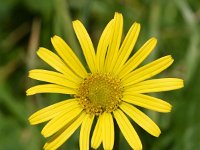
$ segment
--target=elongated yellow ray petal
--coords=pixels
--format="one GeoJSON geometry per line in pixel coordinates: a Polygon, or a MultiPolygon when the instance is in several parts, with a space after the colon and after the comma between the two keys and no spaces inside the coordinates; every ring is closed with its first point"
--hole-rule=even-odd
{"type": "Polygon", "coordinates": [[[128,86],[139,82],[152,77],[157,74],[161,72],[170,66],[173,62],[173,58],[170,56],[167,56],[163,57],[152,62],[128,74],[123,78],[122,79],[123,86],[128,86]]]}
{"type": "Polygon", "coordinates": [[[36,112],[29,117],[29,120],[30,124],[35,125],[33,124],[38,124],[49,120],[55,117],[61,113],[67,111],[68,111],[75,108],[79,105],[77,100],[73,99],[67,99],[69,100],[65,100],[49,106],[42,109],[36,112]]]}
{"type": "Polygon", "coordinates": [[[114,20],[113,30],[112,32],[110,44],[108,48],[107,55],[105,63],[105,68],[106,72],[110,72],[112,71],[117,59],[118,55],[119,48],[121,40],[123,28],[123,18],[122,14],[118,13],[115,13],[114,20]]]}
{"type": "Polygon", "coordinates": [[[66,42],[59,37],[58,36],[53,36],[55,37],[51,38],[51,41],[55,49],[60,56],[65,62],[71,70],[72,70],[79,76],[83,78],[85,78],[87,75],[87,73],[85,69],[77,57],[72,50],[67,44],[66,42]]]}
{"type": "Polygon", "coordinates": [[[73,109],[66,109],[70,111],[66,111],[61,113],[57,116],[48,122],[45,126],[41,132],[44,137],[48,137],[52,135],[62,128],[63,127],[69,123],[80,114],[83,109],[83,108],[77,105],[77,107],[73,109]]]}
{"type": "Polygon", "coordinates": [[[145,114],[139,110],[135,107],[131,105],[124,102],[120,105],[120,108],[131,118],[140,126],[150,134],[156,137],[158,137],[159,136],[161,132],[158,126],[145,114]]]}
{"type": "Polygon", "coordinates": [[[86,115],[83,111],[80,116],[75,120],[71,124],[64,127],[54,135],[50,139],[44,146],[43,148],[46,150],[54,150],[61,146],[75,131],[81,124],[84,119],[86,116],[86,115]]]}
{"type": "Polygon", "coordinates": [[[155,38],[152,38],[148,40],[134,55],[125,63],[121,69],[116,72],[116,74],[119,73],[119,76],[122,78],[130,72],[140,65],[143,61],[152,51],[156,45],[157,41],[155,38]]]}
{"type": "Polygon", "coordinates": [[[29,71],[29,77],[33,79],[35,79],[41,81],[52,83],[64,86],[71,88],[76,88],[78,87],[78,83],[75,83],[71,81],[63,74],[57,72],[45,70],[39,69],[36,69],[29,71]]]}
{"type": "Polygon", "coordinates": [[[72,72],[72,70],[68,68],[66,64],[55,54],[49,50],[45,48],[39,48],[39,50],[37,52],[38,56],[42,59],[48,64],[58,71],[64,74],[68,77],[68,79],[74,82],[77,82],[82,80],[81,78],[76,75],[76,74],[72,72]]]}
{"type": "Polygon", "coordinates": [[[119,109],[117,109],[117,110],[113,112],[114,116],[121,131],[127,141],[131,147],[135,150],[142,150],[142,144],[139,137],[136,132],[134,128],[131,124],[130,122],[123,112],[119,109]]]}
{"type": "Polygon", "coordinates": [[[171,111],[172,106],[168,103],[160,99],[153,97],[142,94],[124,94],[123,98],[122,99],[127,102],[138,106],[146,108],[152,110],[159,112],[161,112],[166,113],[171,111]]]}
{"type": "Polygon", "coordinates": [[[182,79],[172,78],[163,78],[161,79],[156,79],[148,80],[141,82],[138,83],[127,87],[124,89],[124,93],[144,93],[155,92],[168,91],[178,89],[183,87],[184,86],[183,81],[182,79]]]}
{"type": "Polygon", "coordinates": [[[82,49],[87,63],[90,69],[90,70],[92,73],[96,71],[95,53],[95,51],[91,40],[85,28],[81,22],[77,20],[75,21],[73,21],[73,27],[80,44],[82,49]]]}
{"type": "Polygon", "coordinates": [[[114,145],[114,126],[113,119],[111,113],[104,112],[102,115],[103,119],[102,119],[103,121],[102,126],[103,138],[102,136],[103,140],[103,148],[107,150],[112,150],[114,145]]]}
{"type": "Polygon", "coordinates": [[[136,23],[134,23],[129,30],[123,42],[121,47],[120,48],[119,53],[120,51],[119,57],[118,57],[114,68],[113,71],[115,74],[121,70],[121,68],[124,64],[125,63],[134,47],[138,37],[140,30],[140,24],[136,23]]]}
{"type": "Polygon", "coordinates": [[[103,68],[104,66],[105,60],[107,49],[111,39],[111,35],[113,30],[112,31],[113,24],[113,20],[111,20],[107,25],[104,30],[101,36],[97,47],[96,62],[97,71],[102,72],[103,72],[103,68]]]}
{"type": "Polygon", "coordinates": [[[94,149],[98,149],[98,148],[100,145],[102,141],[102,130],[103,120],[102,115],[100,115],[97,121],[97,123],[94,130],[91,141],[91,147],[94,149]]]}
{"type": "Polygon", "coordinates": [[[83,121],[82,126],[81,124],[80,137],[79,143],[80,147],[80,150],[89,150],[89,140],[91,128],[94,118],[94,115],[87,114],[83,121]]]}
{"type": "Polygon", "coordinates": [[[76,90],[71,88],[69,88],[62,86],[54,84],[42,84],[44,85],[40,85],[34,86],[30,88],[26,91],[26,94],[27,96],[36,94],[41,93],[54,93],[69,94],[76,94],[76,90]]]}

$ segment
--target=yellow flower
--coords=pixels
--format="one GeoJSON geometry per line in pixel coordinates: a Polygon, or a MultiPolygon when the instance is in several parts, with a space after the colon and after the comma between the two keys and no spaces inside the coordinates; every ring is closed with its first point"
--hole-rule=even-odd
{"type": "Polygon", "coordinates": [[[86,30],[80,21],[73,21],[73,27],[79,41],[88,66],[90,71],[86,71],[84,67],[69,46],[58,36],[54,36],[51,40],[54,47],[58,55],[44,48],[40,48],[36,54],[58,72],[38,69],[30,70],[29,77],[36,80],[43,81],[49,83],[32,87],[27,90],[27,95],[31,95],[41,93],[57,93],[73,95],[71,99],[61,101],[38,111],[29,118],[30,123],[33,125],[48,121],[41,132],[44,137],[51,137],[44,146],[44,149],[56,149],[62,145],[75,131],[81,125],[79,144],[81,150],[88,150],[90,146],[90,138],[91,127],[95,117],[97,122],[93,131],[91,141],[91,147],[97,149],[102,142],[104,149],[109,150],[113,149],[115,133],[113,119],[115,119],[121,131],[131,148],[136,149],[142,149],[141,141],[134,128],[127,117],[128,116],[151,135],[158,137],[161,132],[158,126],[146,115],[135,106],[137,106],[156,111],[165,113],[171,111],[171,105],[160,99],[146,95],[146,93],[166,91],[178,89],[183,87],[183,80],[174,78],[149,79],[166,69],[172,64],[173,59],[170,55],[158,59],[150,63],[139,68],[138,67],[154,48],[156,44],[157,40],[154,38],[149,39],[131,58],[130,55],[138,37],[140,30],[140,25],[134,22],[122,43],[121,40],[123,29],[123,18],[121,13],[115,13],[114,19],[111,20],[105,28],[100,38],[96,52],[86,30]]]}

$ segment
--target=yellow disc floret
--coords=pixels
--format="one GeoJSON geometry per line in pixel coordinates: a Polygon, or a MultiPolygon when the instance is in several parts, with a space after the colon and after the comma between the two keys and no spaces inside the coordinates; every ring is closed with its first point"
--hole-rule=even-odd
{"type": "Polygon", "coordinates": [[[121,101],[122,96],[122,92],[123,88],[122,88],[120,80],[113,77],[109,74],[104,74],[96,73],[94,74],[89,74],[85,79],[80,85],[78,89],[77,93],[75,96],[79,101],[86,111],[86,112],[98,115],[104,112],[104,111],[109,112],[111,112],[117,108],[121,101]]]}

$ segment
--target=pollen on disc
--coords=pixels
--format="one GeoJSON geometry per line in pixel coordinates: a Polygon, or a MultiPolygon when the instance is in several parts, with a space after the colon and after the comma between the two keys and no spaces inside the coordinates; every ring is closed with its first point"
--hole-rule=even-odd
{"type": "Polygon", "coordinates": [[[111,112],[118,108],[118,105],[121,103],[122,93],[123,88],[119,79],[113,77],[109,74],[104,74],[97,73],[93,74],[89,74],[82,83],[81,83],[75,96],[79,101],[80,105],[85,109],[87,113],[96,114],[94,115],[99,115],[105,111],[107,112],[111,112]]]}

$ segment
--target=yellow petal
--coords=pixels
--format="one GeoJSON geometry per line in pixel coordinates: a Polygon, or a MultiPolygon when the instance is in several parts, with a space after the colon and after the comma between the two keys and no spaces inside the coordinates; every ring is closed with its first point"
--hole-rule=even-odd
{"type": "Polygon", "coordinates": [[[98,149],[98,148],[100,145],[102,141],[102,126],[103,122],[101,114],[98,119],[93,133],[91,141],[91,147],[94,149],[98,149]]]}
{"type": "Polygon", "coordinates": [[[76,90],[71,88],[69,88],[62,86],[54,84],[42,84],[44,85],[40,85],[34,86],[30,88],[26,91],[27,96],[36,94],[41,93],[54,93],[69,94],[76,94],[76,90]]]}
{"type": "Polygon", "coordinates": [[[122,44],[122,46],[121,46],[119,51],[120,53],[114,68],[113,71],[115,74],[119,72],[120,69],[121,71],[121,68],[124,64],[128,58],[134,47],[138,37],[140,30],[140,24],[136,23],[134,23],[129,30],[122,44]]]}
{"type": "Polygon", "coordinates": [[[58,36],[53,36],[55,37],[51,38],[51,41],[55,49],[60,56],[65,62],[72,71],[73,69],[73,73],[74,72],[79,76],[83,78],[85,78],[87,75],[87,73],[85,69],[77,57],[71,49],[67,44],[66,42],[59,37],[58,36]]]}
{"type": "Polygon", "coordinates": [[[82,79],[73,73],[72,70],[68,68],[64,62],[55,54],[49,50],[45,48],[40,48],[37,52],[38,56],[42,59],[48,64],[58,71],[64,74],[68,77],[68,79],[74,82],[81,81],[82,79]]]}
{"type": "Polygon", "coordinates": [[[111,33],[113,25],[113,20],[111,20],[107,25],[104,30],[101,36],[97,47],[96,62],[97,66],[95,67],[97,67],[97,71],[102,72],[103,72],[104,65],[105,61],[105,57],[107,52],[107,49],[111,39],[111,33]]]}
{"type": "Polygon", "coordinates": [[[60,114],[60,113],[64,111],[73,109],[79,105],[77,100],[73,99],[67,99],[69,100],[65,100],[49,106],[42,109],[36,112],[29,117],[29,120],[30,124],[35,125],[33,124],[38,124],[49,120],[55,117],[60,114]]]}
{"type": "Polygon", "coordinates": [[[86,115],[83,111],[80,116],[75,120],[71,124],[64,127],[60,130],[54,135],[51,138],[44,146],[43,148],[46,150],[54,150],[61,146],[75,131],[81,124],[84,119],[86,115]]]}
{"type": "Polygon", "coordinates": [[[101,120],[103,120],[102,127],[103,137],[102,135],[103,140],[102,138],[103,142],[103,148],[106,150],[112,150],[114,145],[114,126],[113,119],[111,113],[104,112],[102,115],[103,119],[101,120]]]}
{"type": "Polygon", "coordinates": [[[120,105],[120,108],[131,118],[140,126],[150,134],[156,137],[158,137],[159,136],[161,132],[158,126],[145,114],[139,110],[135,107],[131,105],[124,102],[120,105]]]}
{"type": "Polygon", "coordinates": [[[172,107],[170,104],[160,99],[153,97],[142,94],[124,94],[122,99],[127,102],[138,106],[146,108],[152,110],[165,113],[168,112],[170,112],[172,107]]]}
{"type": "Polygon", "coordinates": [[[75,83],[71,81],[63,74],[57,72],[45,70],[38,69],[34,69],[34,70],[29,71],[29,77],[36,80],[52,83],[64,86],[71,88],[78,88],[78,83],[75,83]]]}
{"type": "Polygon", "coordinates": [[[173,58],[170,56],[166,56],[164,57],[163,57],[152,62],[130,73],[125,76],[124,77],[122,80],[123,86],[128,86],[139,82],[152,77],[157,74],[158,74],[170,66],[173,62],[173,58]]]}
{"type": "Polygon", "coordinates": [[[81,22],[77,20],[75,21],[73,21],[73,27],[75,31],[76,35],[78,39],[82,49],[87,63],[90,69],[90,70],[92,73],[95,72],[96,68],[95,55],[95,51],[91,40],[85,28],[81,22]]]}
{"type": "Polygon", "coordinates": [[[94,116],[94,115],[87,114],[83,121],[82,126],[81,124],[80,137],[79,143],[80,147],[80,150],[89,150],[89,140],[91,128],[93,122],[94,116]]]}
{"type": "Polygon", "coordinates": [[[69,123],[79,115],[83,109],[78,104],[77,107],[73,109],[66,109],[68,110],[61,113],[47,123],[41,132],[44,137],[48,137],[52,135],[62,128],[63,127],[69,123]]]}
{"type": "Polygon", "coordinates": [[[122,34],[123,30],[123,18],[122,14],[118,13],[115,13],[114,20],[113,30],[112,32],[110,44],[108,48],[107,55],[105,63],[105,70],[106,72],[110,72],[112,71],[117,59],[118,55],[119,48],[121,41],[122,34]]]}
{"type": "Polygon", "coordinates": [[[122,69],[117,71],[116,73],[119,73],[119,77],[122,78],[130,72],[140,65],[143,61],[152,51],[156,45],[157,41],[155,38],[152,38],[148,40],[134,55],[123,65],[122,69]]]}
{"type": "Polygon", "coordinates": [[[118,109],[113,112],[113,113],[119,127],[121,131],[128,143],[131,147],[132,148],[135,150],[142,150],[142,144],[139,137],[134,128],[128,119],[125,115],[121,110],[118,109]]]}
{"type": "Polygon", "coordinates": [[[183,81],[182,79],[172,78],[164,78],[160,79],[156,79],[148,80],[141,82],[138,83],[127,87],[124,89],[124,93],[144,93],[155,92],[168,91],[178,89],[183,87],[184,85],[183,86],[183,81]]]}

